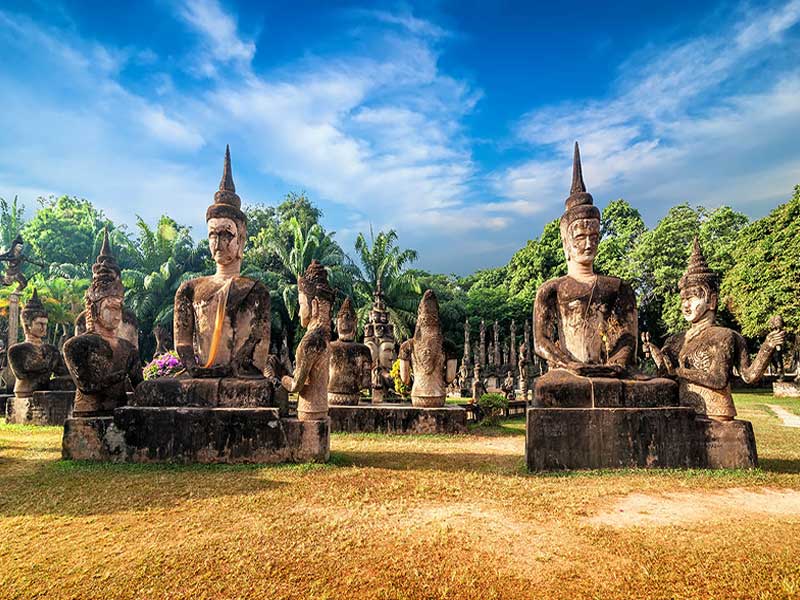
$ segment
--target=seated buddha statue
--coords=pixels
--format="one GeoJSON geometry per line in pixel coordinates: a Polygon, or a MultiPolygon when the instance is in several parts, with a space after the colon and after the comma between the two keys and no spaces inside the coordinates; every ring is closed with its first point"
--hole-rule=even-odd
{"type": "Polygon", "coordinates": [[[216,274],[185,281],[177,291],[174,303],[174,338],[175,348],[189,375],[194,378],[246,377],[261,378],[270,348],[270,298],[268,289],[261,282],[240,275],[243,254],[247,237],[246,217],[241,208],[241,201],[235,190],[231,167],[230,150],[226,148],[222,179],[212,205],[207,209],[206,216],[209,247],[216,266],[216,274]]]}
{"type": "Polygon", "coordinates": [[[635,395],[640,391],[649,395],[648,402],[657,405],[677,402],[660,397],[659,390],[674,396],[674,385],[664,380],[656,381],[655,386],[623,384],[632,374],[635,358],[638,325],[635,294],[628,283],[617,277],[601,275],[594,272],[594,263],[600,239],[600,212],[594,205],[583,179],[579,148],[576,141],[574,152],[572,186],[560,224],[561,238],[567,262],[567,275],[550,280],[539,286],[534,305],[534,351],[547,362],[550,370],[536,382],[533,404],[540,407],[552,406],[595,407],[602,403],[608,406],[638,405],[642,398],[624,398],[625,394],[635,395]]]}
{"type": "Polygon", "coordinates": [[[370,350],[365,344],[355,342],[357,327],[356,315],[349,296],[343,302],[337,317],[337,325],[338,339],[330,344],[330,365],[328,387],[328,404],[333,405],[357,405],[360,399],[360,391],[370,387],[372,358],[370,350]]]}
{"type": "Polygon", "coordinates": [[[731,421],[737,414],[731,393],[731,382],[734,366],[746,383],[755,383],[762,377],[776,349],[785,342],[785,332],[780,326],[769,333],[752,363],[744,338],[734,330],[716,325],[716,315],[719,292],[719,284],[717,274],[708,267],[697,239],[695,239],[687,270],[679,282],[682,314],[689,323],[689,329],[668,338],[661,350],[651,343],[648,335],[643,334],[643,341],[661,373],[678,380],[681,405],[692,407],[700,414],[718,421],[731,421]]]}
{"type": "MultiPolygon", "coordinates": [[[[47,333],[48,315],[38,296],[37,290],[34,289],[31,298],[21,312],[21,317],[25,341],[11,346],[8,351],[9,365],[16,379],[14,390],[16,397],[28,397],[35,391],[50,390],[51,377],[54,376],[61,380],[68,377],[68,372],[59,351],[55,346],[44,341],[47,333]]],[[[61,390],[64,386],[58,386],[61,390]]]]}
{"type": "Polygon", "coordinates": [[[127,386],[135,386],[142,381],[142,371],[137,350],[129,341],[118,337],[118,329],[122,321],[124,290],[120,277],[120,269],[111,251],[106,230],[100,254],[92,268],[92,282],[85,295],[87,332],[69,339],[64,345],[64,360],[77,388],[75,399],[73,415],[77,417],[111,415],[114,409],[127,403],[127,386]]]}

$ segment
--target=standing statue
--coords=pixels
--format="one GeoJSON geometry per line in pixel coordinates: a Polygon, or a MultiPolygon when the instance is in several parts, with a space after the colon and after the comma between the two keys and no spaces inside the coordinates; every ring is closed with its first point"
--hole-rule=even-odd
{"type": "Polygon", "coordinates": [[[503,363],[501,355],[502,347],[500,344],[499,338],[500,330],[499,323],[496,319],[493,326],[493,353],[494,365],[499,368],[503,363]]]}
{"type": "Polygon", "coordinates": [[[495,358],[494,347],[492,343],[490,341],[488,349],[488,366],[491,368],[495,366],[495,358]]]}
{"type": "Polygon", "coordinates": [[[37,290],[34,289],[31,298],[21,312],[25,341],[11,346],[8,351],[8,361],[15,378],[14,392],[17,397],[29,397],[34,391],[49,390],[51,374],[61,378],[69,374],[59,352],[55,346],[44,341],[47,333],[48,315],[38,296],[37,290]]]}
{"type": "Polygon", "coordinates": [[[511,364],[510,359],[510,354],[508,342],[503,344],[502,355],[502,360],[501,365],[505,366],[511,364]]]}
{"type": "Polygon", "coordinates": [[[470,332],[469,321],[467,317],[464,323],[464,352],[462,362],[468,364],[470,362],[472,353],[470,346],[470,332]]]}
{"type": "Polygon", "coordinates": [[[510,347],[509,362],[510,365],[517,365],[517,348],[516,325],[515,320],[512,320],[510,328],[510,339],[509,343],[510,347]]]}
{"type": "Polygon", "coordinates": [[[479,334],[480,343],[479,350],[479,357],[480,361],[479,363],[481,367],[486,367],[487,363],[486,329],[485,322],[482,318],[481,320],[479,334]]]}
{"type": "Polygon", "coordinates": [[[394,326],[390,323],[389,314],[384,298],[380,280],[378,280],[373,297],[373,303],[364,332],[364,344],[369,348],[372,355],[372,403],[380,405],[387,397],[395,394],[394,381],[390,374],[393,365],[396,358],[396,343],[394,335],[394,326]]]}
{"type": "Polygon", "coordinates": [[[268,289],[260,282],[240,275],[242,259],[247,237],[246,216],[241,210],[241,200],[236,193],[232,173],[229,147],[226,147],[223,175],[213,203],[206,211],[209,247],[217,268],[214,275],[196,278],[183,283],[176,292],[174,311],[174,337],[176,350],[189,375],[194,378],[225,377],[260,377],[265,366],[269,350],[270,336],[270,298],[268,289]]]}
{"type": "Polygon", "coordinates": [[[411,384],[411,373],[413,369],[412,405],[418,407],[443,407],[446,399],[446,386],[455,379],[457,359],[445,356],[444,340],[440,322],[438,301],[433,291],[429,289],[424,294],[419,306],[414,337],[401,345],[400,354],[400,376],[405,385],[411,384]]]}
{"type": "Polygon", "coordinates": [[[745,383],[754,383],[761,378],[775,350],[785,342],[785,332],[781,329],[771,330],[751,365],[744,337],[732,330],[715,324],[719,287],[717,274],[708,267],[696,237],[686,273],[679,282],[683,317],[690,323],[689,330],[669,337],[661,350],[651,343],[648,335],[644,334],[643,341],[660,371],[678,379],[681,404],[692,407],[699,413],[719,421],[730,421],[737,415],[730,389],[733,368],[737,368],[745,383]]]}
{"type": "Polygon", "coordinates": [[[357,327],[356,315],[349,296],[343,302],[337,317],[337,330],[339,338],[330,344],[330,359],[329,380],[327,388],[327,397],[329,405],[358,405],[360,398],[360,391],[371,386],[372,359],[370,350],[366,345],[355,342],[357,327]]]}
{"type": "Polygon", "coordinates": [[[528,381],[528,369],[527,348],[524,342],[520,347],[517,368],[518,366],[519,387],[521,394],[524,399],[527,399],[528,381]]]}
{"type": "Polygon", "coordinates": [[[8,266],[2,278],[2,284],[6,286],[16,282],[17,286],[16,291],[18,292],[24,289],[27,285],[28,281],[22,271],[22,267],[25,262],[31,263],[41,267],[47,266],[46,265],[23,255],[24,241],[20,234],[12,241],[10,249],[6,252],[0,255],[0,262],[7,262],[8,266]]]}
{"type": "Polygon", "coordinates": [[[593,267],[600,237],[600,212],[593,204],[592,196],[587,192],[583,179],[578,145],[576,141],[571,192],[566,202],[566,210],[560,221],[560,229],[567,262],[568,275],[544,282],[537,292],[534,309],[534,347],[537,354],[546,360],[551,369],[563,370],[562,376],[620,377],[634,364],[637,335],[637,315],[634,291],[630,285],[619,278],[595,274],[593,267]]]}
{"type": "Polygon", "coordinates": [[[457,384],[456,388],[459,394],[463,396],[469,389],[470,385],[469,378],[469,364],[463,360],[459,368],[458,375],[456,379],[457,384]]]}
{"type": "Polygon", "coordinates": [[[524,326],[524,344],[526,351],[526,357],[525,355],[526,360],[530,360],[531,358],[530,354],[532,346],[531,347],[530,332],[530,322],[526,319],[524,326]]]}
{"type": "Polygon", "coordinates": [[[510,401],[515,400],[515,382],[514,377],[512,371],[509,370],[502,384],[501,389],[505,396],[506,400],[510,401]]]}
{"type": "Polygon", "coordinates": [[[472,402],[477,403],[483,395],[487,393],[486,385],[481,376],[481,369],[480,365],[476,363],[474,367],[472,387],[472,402]]]}
{"type": "Polygon", "coordinates": [[[327,270],[314,258],[304,275],[298,278],[298,291],[299,313],[301,325],[307,329],[297,348],[293,376],[284,375],[280,381],[287,392],[298,392],[297,417],[302,421],[327,419],[328,413],[327,391],[329,376],[331,328],[330,327],[332,307],[335,294],[329,284],[327,270]]]}
{"type": "Polygon", "coordinates": [[[138,350],[126,340],[118,337],[118,329],[122,321],[124,290],[120,277],[120,269],[111,251],[106,229],[99,256],[92,268],[92,282],[85,295],[87,331],[68,340],[64,346],[64,359],[77,389],[75,396],[73,415],[77,417],[111,415],[114,409],[127,403],[127,386],[134,387],[143,380],[138,350]]]}

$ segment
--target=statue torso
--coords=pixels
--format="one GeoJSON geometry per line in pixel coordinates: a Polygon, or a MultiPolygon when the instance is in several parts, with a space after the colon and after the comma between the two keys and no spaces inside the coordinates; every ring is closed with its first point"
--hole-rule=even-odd
{"type": "Polygon", "coordinates": [[[329,379],[327,389],[330,392],[345,394],[358,394],[364,381],[365,374],[371,372],[372,356],[370,350],[366,345],[361,343],[338,340],[330,344],[329,379]]]}

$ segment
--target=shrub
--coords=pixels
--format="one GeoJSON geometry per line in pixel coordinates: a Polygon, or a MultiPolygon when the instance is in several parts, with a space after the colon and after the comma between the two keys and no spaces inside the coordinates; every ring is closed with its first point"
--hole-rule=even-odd
{"type": "Polygon", "coordinates": [[[488,393],[482,395],[478,401],[478,405],[481,411],[482,415],[481,425],[496,425],[503,413],[508,407],[508,401],[503,394],[496,393],[488,393]]]}
{"type": "MultiPolygon", "coordinates": [[[[390,377],[393,377],[395,392],[403,398],[409,398],[411,390],[410,386],[406,386],[403,382],[400,376],[400,359],[397,359],[393,364],[390,373],[390,377]]],[[[413,378],[413,371],[412,376],[413,378]]]]}
{"type": "Polygon", "coordinates": [[[143,378],[146,380],[162,377],[173,377],[181,373],[184,369],[182,362],[175,351],[170,351],[156,357],[143,368],[143,378]]]}

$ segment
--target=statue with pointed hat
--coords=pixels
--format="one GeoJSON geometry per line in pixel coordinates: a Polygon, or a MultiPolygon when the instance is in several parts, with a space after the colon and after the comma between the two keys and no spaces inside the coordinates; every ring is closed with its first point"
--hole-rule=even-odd
{"type": "Polygon", "coordinates": [[[230,150],[226,147],[222,178],[213,202],[206,211],[208,241],[212,257],[216,264],[215,275],[196,278],[183,283],[176,293],[174,305],[174,347],[192,378],[261,377],[270,348],[270,298],[268,289],[260,282],[241,275],[241,265],[247,237],[246,216],[241,209],[241,199],[237,196],[232,174],[230,150]]]}
{"type": "Polygon", "coordinates": [[[389,396],[394,395],[394,382],[390,375],[393,364],[396,359],[396,342],[393,325],[390,321],[389,315],[380,278],[379,277],[373,297],[373,303],[364,332],[364,344],[369,348],[372,355],[372,373],[371,378],[372,402],[379,405],[389,396]]]}
{"type": "Polygon", "coordinates": [[[410,385],[413,371],[413,384],[411,393],[412,405],[416,407],[441,407],[445,405],[447,385],[456,378],[457,359],[455,355],[449,356],[446,351],[439,313],[438,299],[433,291],[429,289],[425,292],[419,305],[414,337],[401,345],[400,354],[400,376],[405,385],[410,385]]]}
{"type": "Polygon", "coordinates": [[[539,356],[546,360],[550,368],[561,370],[579,376],[621,377],[634,364],[637,335],[637,314],[635,297],[632,287],[620,278],[595,274],[593,267],[600,239],[600,212],[593,204],[593,198],[586,190],[583,179],[579,148],[576,141],[574,152],[572,186],[560,224],[561,237],[567,261],[567,275],[545,282],[537,292],[534,308],[534,349],[539,356]]]}
{"type": "Polygon", "coordinates": [[[128,386],[134,387],[142,381],[142,372],[137,349],[128,341],[119,337],[118,330],[123,318],[124,290],[120,276],[120,269],[112,252],[106,229],[100,253],[92,269],[92,282],[85,295],[86,311],[86,332],[69,339],[64,345],[64,358],[70,374],[77,388],[73,415],[78,416],[99,416],[112,414],[114,409],[127,403],[126,391],[128,386]]]}
{"type": "MultiPolygon", "coordinates": [[[[36,391],[49,390],[53,375],[61,380],[68,377],[68,373],[59,351],[54,345],[45,342],[48,324],[48,316],[44,306],[40,300],[36,288],[21,313],[25,341],[11,346],[8,351],[9,365],[16,379],[14,390],[16,397],[29,397],[36,391]]],[[[58,386],[61,390],[64,386],[58,386]]]]}
{"type": "Polygon", "coordinates": [[[329,405],[355,405],[359,403],[361,390],[371,387],[372,355],[369,348],[364,344],[355,342],[357,327],[356,315],[349,296],[343,302],[338,314],[336,324],[338,339],[330,344],[330,362],[329,379],[327,392],[329,405]]]}
{"type": "MultiPolygon", "coordinates": [[[[297,407],[298,419],[306,421],[324,420],[328,419],[328,388],[330,359],[331,319],[332,305],[336,293],[329,285],[327,271],[323,265],[314,259],[305,272],[298,280],[298,296],[300,323],[307,331],[297,347],[294,374],[281,377],[281,382],[286,391],[299,393],[297,407]]],[[[268,365],[268,376],[273,375],[268,365]]]]}
{"type": "Polygon", "coordinates": [[[719,277],[707,264],[697,238],[695,238],[687,270],[679,282],[682,315],[689,323],[689,329],[668,338],[661,350],[652,344],[648,335],[643,334],[643,342],[662,373],[678,379],[681,404],[695,409],[698,413],[718,421],[731,421],[737,414],[731,393],[732,371],[735,367],[746,384],[757,382],[763,375],[775,350],[785,342],[785,331],[777,326],[768,335],[755,358],[751,363],[745,340],[738,332],[715,324],[719,297],[719,277]]]}

